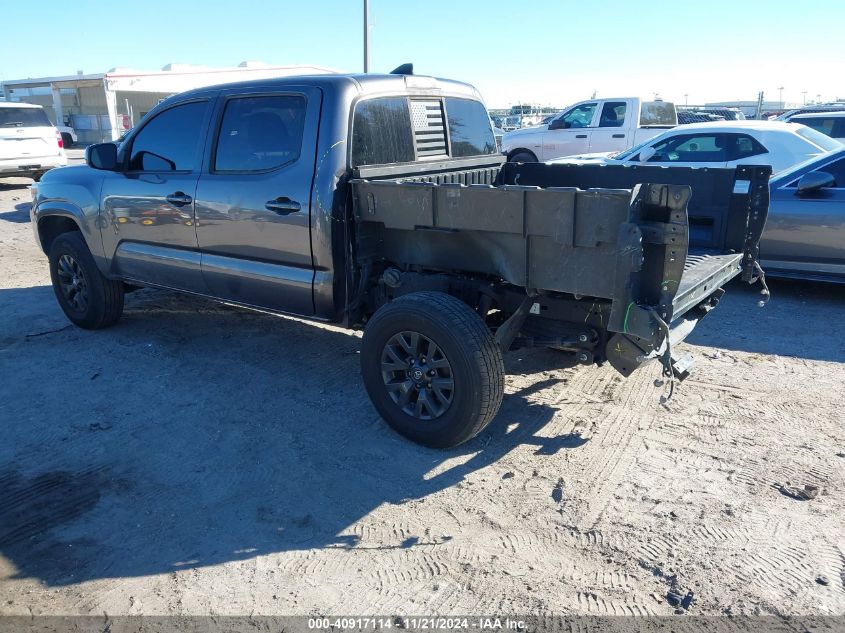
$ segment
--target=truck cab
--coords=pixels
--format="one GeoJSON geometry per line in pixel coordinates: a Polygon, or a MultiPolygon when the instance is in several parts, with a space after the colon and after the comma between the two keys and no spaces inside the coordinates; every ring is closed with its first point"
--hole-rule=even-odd
{"type": "Polygon", "coordinates": [[[578,154],[621,151],[659,134],[662,130],[677,125],[677,116],[674,104],[662,101],[645,101],[630,97],[586,100],[569,106],[547,124],[525,128],[508,133],[503,137],[502,149],[511,161],[524,162],[544,161],[578,154]]]}

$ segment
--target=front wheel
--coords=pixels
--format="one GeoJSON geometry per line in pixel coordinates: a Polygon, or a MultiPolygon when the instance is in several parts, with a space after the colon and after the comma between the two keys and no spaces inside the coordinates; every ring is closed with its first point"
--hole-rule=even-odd
{"type": "Polygon", "coordinates": [[[75,231],[59,235],[50,246],[49,263],[51,278],[54,291],[60,306],[69,320],[78,326],[87,329],[101,329],[113,325],[121,316],[124,304],[124,294],[122,282],[108,279],[100,272],[81,234],[75,231]]]}
{"type": "Polygon", "coordinates": [[[504,370],[501,351],[484,322],[470,307],[452,296],[438,292],[419,292],[403,296],[380,308],[367,325],[363,337],[361,357],[363,379],[368,393],[376,409],[393,429],[413,441],[430,447],[445,448],[457,445],[475,436],[494,418],[501,404],[504,386],[504,370]]]}

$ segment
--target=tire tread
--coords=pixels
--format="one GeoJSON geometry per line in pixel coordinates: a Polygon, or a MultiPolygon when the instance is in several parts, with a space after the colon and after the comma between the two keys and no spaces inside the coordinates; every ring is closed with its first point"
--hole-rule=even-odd
{"type": "MultiPolygon", "coordinates": [[[[399,297],[387,305],[398,307],[420,305],[419,312],[424,313],[433,307],[449,325],[459,339],[472,350],[471,364],[477,369],[481,379],[480,384],[481,390],[472,424],[466,426],[460,434],[454,438],[450,445],[456,445],[466,441],[478,434],[493,420],[501,405],[504,393],[504,367],[501,350],[485,323],[473,309],[455,297],[442,292],[432,291],[420,291],[399,297]]],[[[369,324],[384,318],[387,314],[377,312],[369,324]]]]}

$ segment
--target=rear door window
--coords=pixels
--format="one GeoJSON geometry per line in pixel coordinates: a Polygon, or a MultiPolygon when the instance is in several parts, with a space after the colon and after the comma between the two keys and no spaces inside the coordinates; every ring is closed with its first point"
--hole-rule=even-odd
{"type": "Polygon", "coordinates": [[[445,102],[449,133],[451,144],[451,157],[463,157],[497,153],[495,140],[487,111],[482,103],[470,99],[446,98],[445,102]]]}
{"type": "Polygon", "coordinates": [[[408,101],[406,97],[375,98],[358,103],[355,109],[353,120],[352,151],[352,165],[374,165],[415,161],[413,139],[408,101]]]}
{"type": "Polygon", "coordinates": [[[624,123],[626,111],[626,103],[609,101],[603,105],[599,122],[599,127],[621,127],[624,123]]]}
{"type": "Polygon", "coordinates": [[[306,99],[297,95],[274,95],[231,98],[226,104],[217,141],[214,162],[214,172],[247,172],[272,170],[297,160],[301,150],[306,109],[306,99]]]}
{"type": "Polygon", "coordinates": [[[727,134],[729,149],[729,156],[728,160],[737,160],[768,153],[767,149],[751,136],[739,134],[727,134]]]}
{"type": "Polygon", "coordinates": [[[0,127],[53,127],[43,109],[39,108],[21,108],[13,107],[9,108],[3,107],[0,110],[0,127]]]}
{"type": "Polygon", "coordinates": [[[208,101],[197,101],[174,106],[158,114],[145,125],[132,140],[129,163],[129,170],[134,171],[191,171],[199,166],[199,144],[205,133],[203,125],[208,108],[208,101]]]}

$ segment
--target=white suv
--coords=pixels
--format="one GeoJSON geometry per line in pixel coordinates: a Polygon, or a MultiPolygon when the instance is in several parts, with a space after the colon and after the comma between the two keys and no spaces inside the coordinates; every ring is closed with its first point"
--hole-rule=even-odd
{"type": "Polygon", "coordinates": [[[13,176],[28,176],[38,181],[43,174],[51,168],[67,165],[67,158],[63,146],[63,141],[59,132],[51,123],[41,106],[23,103],[0,102],[0,177],[13,176]]]}

